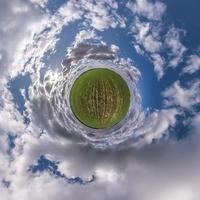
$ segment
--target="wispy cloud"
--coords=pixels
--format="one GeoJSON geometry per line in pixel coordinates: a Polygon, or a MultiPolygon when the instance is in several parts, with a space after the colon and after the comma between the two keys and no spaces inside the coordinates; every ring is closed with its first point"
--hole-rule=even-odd
{"type": "Polygon", "coordinates": [[[108,28],[115,28],[119,26],[120,27],[124,28],[125,26],[125,18],[121,17],[118,13],[117,15],[118,5],[117,1],[110,0],[108,1],[102,0],[104,1],[95,1],[95,3],[91,1],[80,1],[82,5],[82,6],[86,13],[85,13],[84,17],[86,21],[87,25],[88,25],[98,30],[102,31],[108,28]]]}
{"type": "MultiPolygon", "coordinates": [[[[94,195],[98,199],[106,198],[113,199],[120,199],[125,198],[128,200],[134,199],[143,200],[147,199],[156,200],[168,198],[177,200],[188,199],[199,197],[199,186],[200,186],[198,169],[200,164],[199,155],[200,151],[199,146],[199,136],[195,135],[186,141],[169,143],[160,145],[159,144],[147,147],[139,151],[132,149],[116,152],[100,152],[74,145],[60,142],[53,140],[46,135],[40,138],[24,137],[24,141],[23,150],[19,156],[17,152],[18,148],[14,150],[17,159],[13,160],[12,164],[15,168],[15,173],[5,177],[12,182],[9,189],[2,189],[2,198],[5,199],[19,197],[23,199],[29,198],[31,200],[42,199],[52,199],[56,198],[60,200],[64,198],[71,198],[78,200],[82,198],[93,199],[94,195]],[[46,155],[52,160],[59,161],[57,168],[69,176],[78,175],[82,177],[89,177],[94,173],[97,177],[96,181],[85,187],[77,185],[67,185],[63,180],[50,175],[49,173],[38,173],[37,176],[31,175],[27,172],[28,167],[36,162],[41,154],[46,155]]],[[[15,144],[20,146],[20,140],[15,144]]]]}
{"type": "MultiPolygon", "coordinates": [[[[200,184],[199,168],[200,140],[198,133],[200,121],[200,117],[195,108],[200,102],[200,83],[199,78],[183,86],[181,81],[176,81],[162,93],[164,100],[163,108],[146,112],[140,109],[140,95],[137,89],[137,82],[141,74],[135,67],[130,58],[120,58],[120,46],[103,42],[103,38],[98,36],[99,32],[111,28],[126,28],[127,19],[119,14],[121,3],[113,0],[101,1],[80,1],[70,0],[63,4],[52,14],[44,7],[48,4],[48,0],[39,0],[21,1],[0,1],[0,36],[1,40],[0,47],[0,165],[0,191],[2,200],[28,199],[33,200],[56,200],[70,199],[77,200],[83,199],[136,200],[188,200],[200,198],[199,188],[200,184]],[[77,135],[82,133],[74,120],[69,128],[64,118],[68,110],[63,101],[63,85],[66,86],[66,76],[70,66],[77,63],[82,67],[80,60],[85,64],[89,60],[105,61],[110,65],[114,64],[122,68],[123,73],[133,81],[134,101],[130,124],[117,130],[109,139],[114,144],[124,143],[111,150],[100,151],[88,145],[87,140],[90,136],[94,138],[94,132],[90,132],[91,135],[84,138],[77,135]],[[42,82],[40,73],[45,64],[44,59],[46,52],[50,55],[56,51],[56,46],[63,28],[74,22],[80,22],[80,32],[78,32],[67,51],[66,58],[63,62],[63,72],[47,69],[42,82]],[[26,72],[31,74],[31,85],[28,98],[24,98],[30,123],[26,124],[23,117],[18,110],[11,93],[6,86],[8,80],[26,72]],[[191,136],[182,141],[170,140],[169,133],[179,123],[178,118],[185,110],[193,111],[193,116],[188,121],[191,136]],[[41,158],[50,163],[47,168],[35,173],[31,169],[38,169],[41,158]],[[15,135],[14,146],[10,152],[9,134],[15,135]],[[79,184],[71,185],[75,182],[92,183],[84,186],[79,184]],[[92,174],[97,178],[94,182],[92,174]],[[95,40],[94,44],[89,40],[95,40]]],[[[181,41],[181,36],[185,34],[184,30],[178,28],[173,25],[165,26],[166,5],[160,1],[137,0],[126,4],[132,15],[131,33],[134,39],[133,44],[139,54],[146,56],[153,63],[155,71],[159,79],[165,75],[165,71],[168,67],[175,68],[181,63],[187,50],[181,41]]],[[[199,70],[199,56],[197,52],[187,57],[186,65],[183,69],[183,73],[193,74],[199,70]]],[[[101,147],[104,148],[109,144],[101,142],[101,147]]]]}
{"type": "Polygon", "coordinates": [[[187,60],[186,62],[186,66],[183,68],[182,72],[185,73],[192,74],[200,70],[200,56],[196,54],[192,55],[190,55],[187,60]]]}
{"type": "Polygon", "coordinates": [[[165,18],[167,7],[163,2],[157,1],[153,2],[148,0],[138,0],[135,2],[128,2],[127,6],[130,10],[132,12],[133,22],[130,27],[131,33],[134,39],[133,45],[138,53],[143,55],[147,57],[154,66],[154,71],[156,72],[158,79],[162,78],[165,72],[165,71],[169,66],[174,68],[178,66],[182,61],[185,53],[187,49],[181,42],[181,36],[182,30],[172,25],[166,25],[165,18]]]}
{"type": "Polygon", "coordinates": [[[181,81],[176,81],[173,85],[166,89],[163,93],[164,99],[165,97],[165,104],[168,106],[173,106],[171,105],[179,106],[183,108],[190,109],[194,106],[198,105],[200,102],[200,95],[198,91],[199,91],[200,87],[200,81],[198,80],[196,80],[192,82],[187,87],[183,87],[180,82],[181,81]]]}

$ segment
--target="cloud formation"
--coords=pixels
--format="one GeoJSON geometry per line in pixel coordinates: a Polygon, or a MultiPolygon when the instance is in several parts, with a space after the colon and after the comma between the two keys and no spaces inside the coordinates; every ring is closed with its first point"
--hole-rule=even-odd
{"type": "Polygon", "coordinates": [[[177,68],[183,61],[188,49],[181,41],[186,32],[173,24],[166,25],[167,6],[162,1],[137,0],[126,4],[113,0],[100,1],[70,0],[51,11],[49,6],[52,1],[44,0],[33,0],[27,1],[15,0],[11,2],[0,0],[0,39],[0,134],[0,191],[2,200],[28,199],[33,200],[93,199],[160,200],[195,200],[200,198],[199,188],[200,184],[199,168],[200,164],[199,156],[200,152],[199,124],[200,118],[198,107],[200,103],[199,89],[200,85],[198,78],[189,81],[182,78],[194,76],[199,69],[198,51],[186,57],[186,63],[182,69],[177,68]],[[69,94],[70,86],[79,74],[88,69],[90,64],[94,67],[104,66],[110,67],[122,74],[129,84],[133,95],[132,109],[124,121],[125,126],[116,127],[102,137],[78,123],[71,113],[65,95],[69,94]],[[155,108],[144,109],[141,104],[142,94],[138,88],[138,81],[143,78],[132,59],[121,56],[121,44],[105,43],[104,32],[116,29],[128,33],[128,26],[133,41],[130,41],[142,58],[147,57],[152,64],[159,80],[158,86],[162,85],[162,77],[168,73],[167,69],[178,70],[182,71],[178,79],[171,83],[170,79],[161,92],[163,104],[155,108]],[[64,48],[67,52],[60,68],[49,66],[46,61],[59,50],[57,46],[63,35],[68,38],[72,36],[74,40],[68,45],[61,41],[64,48]],[[10,79],[15,79],[18,75],[31,77],[30,86],[20,87],[20,93],[16,90],[11,92],[8,86],[10,79]],[[181,127],[186,124],[189,130],[189,136],[178,142],[173,137],[177,129],[177,124],[181,127]],[[79,31],[75,36],[65,33],[65,29],[76,24],[79,31]],[[24,100],[24,110],[20,111],[18,107],[16,96],[24,100]],[[119,8],[129,8],[131,16],[125,15],[119,8]],[[178,118],[185,117],[183,122],[178,118]]]}
{"type": "Polygon", "coordinates": [[[140,54],[145,55],[154,66],[154,71],[156,72],[158,79],[161,79],[164,75],[167,68],[170,67],[174,68],[178,66],[182,61],[185,53],[187,49],[181,42],[181,35],[184,34],[184,31],[178,28],[174,27],[174,25],[168,25],[164,24],[165,15],[166,15],[167,6],[163,2],[157,1],[153,2],[146,0],[137,0],[134,2],[128,0],[127,7],[132,13],[132,23],[130,29],[132,36],[134,40],[133,45],[136,51],[140,54]],[[167,48],[167,55],[163,55],[167,48]]]}
{"type": "Polygon", "coordinates": [[[171,106],[174,105],[179,106],[183,108],[190,109],[194,106],[198,105],[200,102],[200,96],[198,90],[199,92],[200,86],[200,82],[199,80],[195,80],[187,87],[185,87],[181,86],[180,81],[176,81],[174,84],[163,92],[163,96],[165,97],[165,103],[167,106],[171,106]]]}
{"type": "Polygon", "coordinates": [[[98,44],[86,43],[80,43],[73,47],[69,48],[66,58],[62,63],[63,67],[63,73],[57,73],[50,71],[45,75],[43,83],[37,85],[37,81],[32,89],[30,105],[30,109],[32,114],[32,118],[37,124],[41,124],[42,127],[55,135],[61,135],[65,137],[78,138],[82,138],[84,143],[85,142],[92,145],[95,147],[104,149],[124,142],[131,138],[141,124],[143,116],[141,111],[140,98],[137,87],[137,83],[140,74],[138,70],[131,65],[131,63],[118,57],[117,56],[118,47],[114,45],[108,46],[102,43],[98,44]],[[81,73],[92,68],[97,68],[99,67],[109,68],[119,73],[128,83],[133,101],[132,102],[128,113],[124,120],[110,129],[102,130],[92,129],[80,123],[71,111],[69,100],[69,95],[70,89],[76,79],[81,73]],[[39,112],[42,108],[43,112],[39,112]]]}
{"type": "Polygon", "coordinates": [[[187,65],[183,68],[183,73],[187,73],[192,74],[200,70],[200,56],[195,54],[194,55],[190,55],[187,61],[187,65]]]}
{"type": "Polygon", "coordinates": [[[140,147],[144,145],[149,144],[156,139],[161,139],[164,135],[168,133],[168,129],[176,123],[176,116],[180,113],[175,108],[159,110],[149,113],[141,110],[141,97],[137,88],[137,82],[141,73],[134,67],[130,61],[119,57],[117,54],[119,48],[115,45],[108,46],[102,42],[97,42],[95,34],[89,35],[85,32],[80,32],[77,36],[73,46],[69,48],[65,58],[62,63],[63,68],[63,72],[59,73],[50,70],[46,74],[43,82],[39,83],[36,82],[32,88],[29,105],[32,121],[54,136],[61,136],[81,141],[94,147],[100,149],[113,148],[119,144],[122,148],[130,146],[140,147]],[[128,83],[133,101],[132,102],[128,113],[124,120],[110,129],[102,130],[97,130],[87,127],[79,122],[71,111],[69,100],[69,95],[70,89],[77,77],[86,70],[100,66],[117,71],[128,83]],[[94,36],[95,43],[91,43],[91,36],[94,36]],[[84,42],[80,42],[81,35],[84,42]],[[38,111],[43,110],[43,112],[38,111]]]}
{"type": "MultiPolygon", "coordinates": [[[[148,199],[152,200],[167,199],[181,200],[183,199],[187,200],[194,199],[199,197],[199,186],[200,186],[198,169],[200,164],[199,156],[199,136],[196,135],[186,141],[178,142],[170,142],[163,144],[151,145],[139,150],[131,149],[118,152],[105,151],[105,152],[93,151],[89,148],[83,148],[79,145],[77,146],[72,143],[65,143],[53,141],[47,135],[40,138],[28,137],[24,138],[25,145],[22,153],[12,163],[16,168],[15,176],[7,176],[12,183],[9,190],[3,190],[2,196],[4,199],[20,197],[25,200],[28,196],[30,200],[41,199],[52,199],[56,198],[60,200],[64,198],[72,198],[76,200],[83,198],[91,199],[95,198],[99,199],[103,198],[116,199],[126,198],[128,200],[133,198],[137,200],[144,200],[148,199]],[[34,164],[41,154],[47,155],[50,159],[59,160],[58,169],[69,176],[74,176],[89,177],[94,173],[96,177],[96,181],[90,184],[85,187],[77,185],[68,185],[64,182],[47,173],[43,172],[34,175],[28,174],[26,170],[30,164],[34,164]],[[50,189],[50,193],[43,192],[50,189]],[[34,195],[29,194],[34,193],[34,195]]],[[[16,149],[13,153],[17,153],[16,149]]]]}

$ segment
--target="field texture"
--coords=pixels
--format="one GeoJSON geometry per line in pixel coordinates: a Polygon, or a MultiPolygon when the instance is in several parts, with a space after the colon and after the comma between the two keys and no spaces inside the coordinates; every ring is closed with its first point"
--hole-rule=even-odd
{"type": "Polygon", "coordinates": [[[126,82],[120,75],[115,72],[108,69],[100,68],[89,70],[79,76],[74,83],[71,89],[70,94],[70,102],[71,108],[74,114],[78,120],[87,126],[93,128],[98,129],[109,128],[121,121],[125,116],[129,108],[130,100],[130,92],[126,82]]]}

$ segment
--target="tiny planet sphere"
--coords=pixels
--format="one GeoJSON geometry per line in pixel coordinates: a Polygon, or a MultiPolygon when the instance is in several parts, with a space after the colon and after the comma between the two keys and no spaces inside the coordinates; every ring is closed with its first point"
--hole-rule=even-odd
{"type": "Polygon", "coordinates": [[[112,70],[104,68],[95,68],[82,73],[75,81],[72,86],[70,92],[70,106],[73,113],[78,120],[83,124],[88,127],[96,129],[101,129],[110,128],[121,121],[126,115],[128,111],[130,104],[130,93],[129,88],[125,80],[117,73],[112,70]]]}

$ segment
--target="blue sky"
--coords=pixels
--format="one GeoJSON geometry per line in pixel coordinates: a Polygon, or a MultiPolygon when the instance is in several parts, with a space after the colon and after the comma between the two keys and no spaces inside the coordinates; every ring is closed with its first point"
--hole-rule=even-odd
{"type": "MultiPolygon", "coordinates": [[[[199,46],[200,40],[198,36],[199,24],[197,23],[199,18],[198,13],[198,6],[199,2],[195,1],[188,3],[185,1],[181,1],[173,2],[167,1],[163,3],[167,4],[166,21],[167,24],[174,24],[185,32],[182,35],[181,41],[187,48],[187,53],[183,59],[183,62],[174,70],[169,69],[165,76],[159,82],[153,70],[153,64],[148,59],[143,56],[137,54],[130,41],[132,40],[128,27],[124,29],[120,28],[114,29],[110,28],[104,31],[97,31],[98,35],[102,37],[105,42],[109,45],[114,44],[120,46],[120,55],[126,58],[128,57],[132,59],[135,64],[142,74],[141,79],[138,85],[142,99],[142,104],[144,109],[150,108],[151,109],[160,109],[163,105],[163,99],[160,93],[178,79],[183,84],[199,76],[199,73],[192,75],[188,75],[180,76],[179,74],[182,68],[185,66],[186,56],[195,52],[196,52],[199,46]],[[193,15],[188,15],[187,11],[188,9],[193,11],[193,15]]],[[[83,28],[83,21],[79,21],[64,27],[59,36],[59,40],[56,44],[56,52],[51,55],[46,54],[44,58],[45,60],[45,68],[40,70],[45,71],[50,67],[54,69],[61,68],[61,63],[66,53],[66,48],[71,46],[75,38],[77,32],[83,28]]],[[[25,110],[24,103],[25,102],[20,92],[20,89],[28,89],[27,85],[30,85],[28,75],[22,76],[20,75],[10,82],[10,89],[15,99],[15,103],[19,106],[20,113],[25,110]]],[[[53,13],[61,5],[65,2],[64,1],[52,2],[50,0],[47,6],[53,13]]],[[[127,21],[131,24],[131,19],[129,11],[123,3],[119,9],[119,13],[124,15],[127,17],[127,21]]]]}
{"type": "Polygon", "coordinates": [[[200,180],[198,169],[200,165],[199,159],[200,151],[199,147],[200,97],[200,25],[199,0],[183,0],[172,1],[166,0],[144,0],[122,1],[110,0],[106,1],[86,0],[77,1],[73,0],[35,0],[6,2],[0,0],[0,97],[0,171],[0,188],[3,200],[20,198],[25,200],[34,191],[30,199],[47,199],[49,190],[53,199],[71,198],[77,200],[86,198],[91,199],[127,199],[153,200],[162,199],[191,200],[200,198],[199,190],[200,180]],[[109,63],[119,68],[120,73],[133,70],[132,75],[134,81],[130,83],[135,103],[123,124],[119,126],[118,130],[105,130],[105,136],[98,137],[98,132],[89,130],[76,122],[70,112],[70,107],[60,96],[67,97],[69,92],[66,88],[73,82],[75,75],[87,61],[93,68],[97,62],[109,67],[109,63]],[[69,64],[61,64],[64,58],[69,64]],[[107,187],[117,192],[114,195],[107,187]],[[67,75],[62,72],[69,69],[67,75]],[[176,191],[171,186],[177,186],[176,191]],[[94,135],[93,139],[90,134],[94,135]]]}

